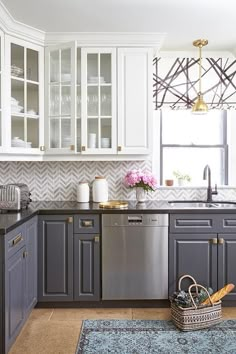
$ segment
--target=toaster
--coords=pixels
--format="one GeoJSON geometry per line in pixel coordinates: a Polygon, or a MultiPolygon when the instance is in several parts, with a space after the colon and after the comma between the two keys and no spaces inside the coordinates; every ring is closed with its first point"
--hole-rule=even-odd
{"type": "Polygon", "coordinates": [[[15,183],[17,184],[12,184],[0,185],[0,210],[2,211],[6,211],[10,210],[14,211],[18,211],[25,208],[28,208],[28,206],[31,201],[30,196],[31,194],[27,185],[22,183],[15,183]]]}

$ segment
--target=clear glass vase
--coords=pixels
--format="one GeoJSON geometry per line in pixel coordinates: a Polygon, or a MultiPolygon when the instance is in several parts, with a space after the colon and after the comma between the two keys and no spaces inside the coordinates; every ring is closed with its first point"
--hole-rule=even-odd
{"type": "Polygon", "coordinates": [[[138,203],[141,203],[146,201],[147,196],[147,192],[141,187],[136,187],[136,199],[138,203]]]}

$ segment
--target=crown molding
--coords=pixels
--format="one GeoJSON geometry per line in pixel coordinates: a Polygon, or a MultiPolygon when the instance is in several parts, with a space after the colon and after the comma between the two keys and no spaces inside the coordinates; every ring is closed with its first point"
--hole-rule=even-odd
{"type": "Polygon", "coordinates": [[[53,45],[58,44],[64,42],[68,42],[76,40],[78,46],[117,46],[127,46],[131,47],[135,46],[146,47],[151,47],[156,49],[154,50],[159,50],[161,47],[167,33],[163,33],[127,32],[67,32],[69,33],[61,32],[47,32],[45,38],[45,45],[53,45]]]}
{"type": "Polygon", "coordinates": [[[16,21],[0,0],[0,26],[1,28],[6,34],[11,35],[24,40],[27,40],[35,44],[42,45],[44,45],[45,39],[45,32],[42,31],[27,25],[20,22],[16,21]]]}

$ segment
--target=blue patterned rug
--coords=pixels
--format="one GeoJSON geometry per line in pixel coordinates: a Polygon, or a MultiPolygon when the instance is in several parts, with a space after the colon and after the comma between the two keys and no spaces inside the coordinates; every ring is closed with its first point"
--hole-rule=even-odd
{"type": "Polygon", "coordinates": [[[84,320],[82,328],[80,338],[75,354],[105,354],[109,353],[130,354],[149,354],[160,353],[169,354],[178,353],[182,354],[186,353],[190,354],[195,353],[201,354],[212,353],[210,354],[221,353],[236,354],[236,320],[228,320],[208,329],[190,332],[182,332],[177,329],[171,321],[155,320],[84,320]]]}

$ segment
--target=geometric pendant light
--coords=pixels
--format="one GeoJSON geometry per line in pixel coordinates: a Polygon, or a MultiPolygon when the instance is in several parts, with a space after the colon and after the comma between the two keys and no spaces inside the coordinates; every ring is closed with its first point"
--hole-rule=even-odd
{"type": "Polygon", "coordinates": [[[195,114],[206,114],[208,111],[208,107],[206,103],[204,102],[202,93],[201,88],[201,84],[202,66],[202,55],[201,50],[202,52],[202,47],[207,45],[208,44],[208,40],[202,39],[198,39],[193,42],[193,44],[194,46],[199,48],[199,88],[198,95],[197,99],[192,108],[192,113],[195,114]]]}

